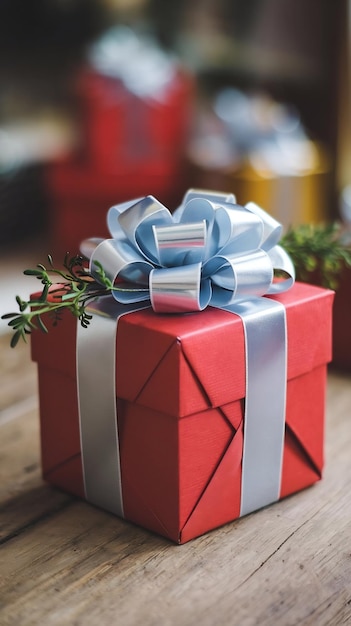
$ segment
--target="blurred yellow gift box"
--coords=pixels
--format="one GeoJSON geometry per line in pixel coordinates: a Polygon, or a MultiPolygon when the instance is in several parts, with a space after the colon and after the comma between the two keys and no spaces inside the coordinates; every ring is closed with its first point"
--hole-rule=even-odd
{"type": "Polygon", "coordinates": [[[253,200],[287,227],[303,223],[319,223],[328,219],[331,177],[330,158],[324,146],[308,138],[296,112],[274,102],[266,96],[247,96],[233,89],[227,89],[220,93],[212,108],[199,113],[194,136],[189,148],[190,172],[192,186],[233,192],[241,205],[253,200]]]}

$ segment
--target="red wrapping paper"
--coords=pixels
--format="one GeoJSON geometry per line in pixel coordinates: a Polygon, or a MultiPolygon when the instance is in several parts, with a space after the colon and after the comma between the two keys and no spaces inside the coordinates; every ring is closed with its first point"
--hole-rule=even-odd
{"type": "MultiPolygon", "coordinates": [[[[125,518],[181,544],[238,517],[240,512],[241,468],[243,441],[243,414],[245,387],[244,335],[240,317],[230,313],[208,307],[204,312],[185,315],[157,315],[150,309],[125,315],[119,321],[117,337],[117,399],[123,497],[125,518]]],[[[331,315],[333,292],[297,282],[290,291],[277,297],[286,307],[288,332],[288,372],[286,426],[281,491],[283,497],[307,487],[322,477],[326,365],[331,358],[331,315]]],[[[67,315],[47,336],[36,331],[32,336],[32,357],[39,365],[39,379],[43,476],[49,482],[80,497],[84,497],[77,402],[75,341],[76,321],[67,315]]]]}

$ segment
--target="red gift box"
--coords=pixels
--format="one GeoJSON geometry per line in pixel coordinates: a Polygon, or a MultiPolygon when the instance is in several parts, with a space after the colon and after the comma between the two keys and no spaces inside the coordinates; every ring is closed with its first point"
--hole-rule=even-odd
{"type": "Polygon", "coordinates": [[[74,89],[77,109],[77,129],[81,139],[76,150],[66,158],[47,167],[46,186],[51,209],[50,218],[51,250],[58,256],[63,256],[67,250],[73,254],[77,253],[81,240],[95,232],[100,236],[107,235],[105,223],[106,207],[133,198],[148,195],[151,191],[167,205],[177,207],[187,185],[187,165],[185,159],[185,148],[189,133],[194,86],[192,77],[180,69],[175,72],[161,98],[139,97],[129,92],[121,80],[105,76],[87,67],[81,69],[76,77],[74,89]]]}
{"type": "Polygon", "coordinates": [[[162,97],[140,97],[129,91],[121,80],[103,75],[88,68],[81,70],[77,77],[76,85],[77,101],[79,112],[79,122],[81,126],[81,149],[97,172],[111,172],[121,175],[141,167],[141,173],[151,163],[156,166],[165,162],[176,165],[184,159],[184,153],[190,127],[190,118],[194,92],[193,78],[183,70],[178,69],[163,92],[162,97]]]}
{"type": "Polygon", "coordinates": [[[333,316],[333,365],[343,370],[351,372],[351,337],[350,314],[350,307],[349,302],[351,287],[351,268],[344,266],[338,278],[338,284],[335,295],[335,300],[333,316]]]}
{"type": "MultiPolygon", "coordinates": [[[[235,519],[240,515],[241,469],[243,450],[243,411],[245,391],[245,358],[244,335],[241,319],[232,313],[209,307],[203,312],[184,315],[157,315],[151,309],[130,313],[119,318],[117,335],[117,397],[121,473],[125,518],[181,544],[205,532],[235,519]]],[[[285,436],[280,497],[284,497],[317,482],[322,476],[323,454],[326,365],[331,359],[331,315],[333,292],[297,282],[291,290],[274,298],[283,303],[286,309],[288,336],[288,375],[285,436]]],[[[61,322],[46,335],[36,331],[32,336],[32,359],[38,362],[43,476],[49,482],[84,499],[76,374],[76,321],[66,314],[61,322]]]]}

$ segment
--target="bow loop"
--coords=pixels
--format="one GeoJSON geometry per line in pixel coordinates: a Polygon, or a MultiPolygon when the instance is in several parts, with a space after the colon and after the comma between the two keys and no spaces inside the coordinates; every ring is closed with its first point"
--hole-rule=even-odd
{"type": "Polygon", "coordinates": [[[247,210],[239,205],[223,205],[218,207],[216,218],[219,228],[219,246],[222,254],[233,253],[238,253],[259,248],[263,240],[264,229],[263,220],[252,212],[247,210]]]}
{"type": "Polygon", "coordinates": [[[282,235],[283,228],[281,224],[270,215],[263,210],[263,209],[253,202],[250,202],[245,205],[246,209],[253,213],[262,220],[263,228],[263,239],[261,247],[265,250],[268,250],[274,246],[277,245],[282,235]]]}
{"type": "Polygon", "coordinates": [[[172,224],[169,226],[158,226],[154,225],[153,229],[160,265],[167,267],[192,264],[203,260],[206,244],[207,229],[205,219],[200,222],[184,224],[172,224]]]}
{"type": "Polygon", "coordinates": [[[88,250],[91,255],[90,270],[98,281],[97,264],[101,264],[107,276],[113,284],[117,279],[128,282],[127,288],[113,290],[113,295],[118,302],[127,303],[149,300],[155,311],[178,313],[200,311],[209,305],[222,307],[239,300],[283,292],[293,285],[295,277],[293,265],[288,255],[278,244],[282,231],[282,225],[252,202],[243,207],[235,203],[234,195],[190,190],[186,195],[182,204],[172,216],[169,210],[151,195],[112,207],[108,214],[108,224],[112,237],[94,245],[84,242],[82,250],[88,250]],[[279,279],[274,281],[274,271],[281,273],[279,279]]]}
{"type": "Polygon", "coordinates": [[[167,269],[154,269],[150,275],[150,297],[152,306],[155,312],[160,313],[168,313],[179,312],[183,313],[203,310],[209,304],[211,293],[211,289],[209,281],[201,281],[201,263],[186,265],[179,267],[174,267],[167,269]]]}
{"type": "Polygon", "coordinates": [[[124,234],[138,252],[153,263],[158,263],[157,253],[153,233],[153,226],[168,223],[172,223],[171,215],[167,208],[152,196],[147,196],[121,212],[118,217],[118,223],[124,234]]]}

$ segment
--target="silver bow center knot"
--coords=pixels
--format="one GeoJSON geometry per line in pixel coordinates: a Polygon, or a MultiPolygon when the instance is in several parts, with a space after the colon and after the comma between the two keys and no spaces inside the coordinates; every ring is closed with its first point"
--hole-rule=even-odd
{"type": "Polygon", "coordinates": [[[118,302],[126,304],[149,300],[156,313],[180,313],[200,311],[209,305],[222,308],[240,300],[283,292],[293,285],[295,277],[294,268],[289,256],[278,243],[282,232],[282,225],[253,202],[243,206],[237,205],[234,195],[189,190],[185,196],[182,204],[173,214],[151,195],[114,206],[109,210],[107,220],[112,239],[101,240],[96,246],[96,240],[90,240],[82,244],[82,252],[90,257],[90,272],[99,281],[96,262],[100,263],[109,279],[118,285],[127,283],[127,287],[111,292],[118,302]],[[280,277],[275,279],[278,270],[280,277]]]}

